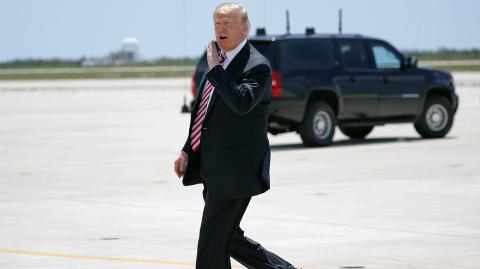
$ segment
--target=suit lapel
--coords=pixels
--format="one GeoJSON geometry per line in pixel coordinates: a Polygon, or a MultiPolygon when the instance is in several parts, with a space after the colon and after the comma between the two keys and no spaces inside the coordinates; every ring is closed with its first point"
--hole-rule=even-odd
{"type": "Polygon", "coordinates": [[[212,95],[209,105],[208,103],[208,107],[207,109],[206,116],[205,115],[206,119],[210,113],[211,110],[214,103],[216,99],[218,94],[216,90],[214,90],[212,94],[212,95]]]}
{"type": "MultiPolygon", "coordinates": [[[[249,58],[250,50],[250,44],[248,41],[243,48],[240,51],[232,60],[225,71],[232,77],[233,81],[237,80],[239,76],[243,74],[243,70],[249,58]]],[[[208,117],[212,109],[214,103],[218,96],[217,89],[215,89],[212,94],[212,96],[209,104],[207,110],[205,117],[206,118],[208,117]]]]}

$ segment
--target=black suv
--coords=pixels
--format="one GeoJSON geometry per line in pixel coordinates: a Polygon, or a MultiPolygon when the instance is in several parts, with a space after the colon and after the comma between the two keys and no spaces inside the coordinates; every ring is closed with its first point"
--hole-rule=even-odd
{"type": "MultiPolygon", "coordinates": [[[[425,138],[435,138],[444,137],[452,126],[453,118],[458,106],[458,98],[454,91],[453,78],[449,73],[417,67],[416,57],[406,57],[388,43],[379,39],[357,35],[320,35],[308,31],[304,34],[275,35],[256,35],[248,39],[270,61],[272,68],[272,100],[269,121],[269,132],[275,134],[297,130],[306,146],[326,146],[332,142],[336,125],[348,137],[358,139],[363,138],[371,132],[375,125],[412,122],[420,135],[425,138]]],[[[194,96],[207,66],[205,53],[199,61],[192,79],[192,92],[194,96]]]]}

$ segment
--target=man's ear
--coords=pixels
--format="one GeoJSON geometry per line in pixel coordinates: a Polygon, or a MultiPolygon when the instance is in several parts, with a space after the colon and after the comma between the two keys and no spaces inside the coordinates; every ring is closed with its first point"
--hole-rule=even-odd
{"type": "Polygon", "coordinates": [[[242,23],[242,32],[246,38],[247,37],[248,37],[250,28],[248,24],[246,23],[242,23]]]}

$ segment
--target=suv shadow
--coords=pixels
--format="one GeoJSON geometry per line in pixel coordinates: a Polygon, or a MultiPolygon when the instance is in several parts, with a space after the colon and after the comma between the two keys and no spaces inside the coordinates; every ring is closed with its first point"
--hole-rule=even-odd
{"type": "MultiPolygon", "coordinates": [[[[392,137],[388,138],[379,138],[357,139],[347,139],[337,140],[332,142],[329,147],[357,146],[377,144],[389,144],[406,142],[429,141],[424,139],[416,137],[399,137],[395,138],[392,137]]],[[[301,143],[289,143],[287,144],[271,144],[270,147],[272,151],[282,151],[304,149],[309,148],[301,143]]],[[[456,137],[446,137],[443,139],[456,139],[456,137]]]]}

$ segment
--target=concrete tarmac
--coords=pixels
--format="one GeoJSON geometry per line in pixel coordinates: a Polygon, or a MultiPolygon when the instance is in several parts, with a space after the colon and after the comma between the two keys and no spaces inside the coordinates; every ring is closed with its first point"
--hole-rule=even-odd
{"type": "MultiPolygon", "coordinates": [[[[188,114],[179,114],[184,94],[189,98],[190,79],[32,81],[0,81],[0,269],[89,269],[110,268],[115,269],[194,268],[197,237],[203,205],[201,186],[183,187],[173,173],[172,166],[187,136],[188,114]]],[[[452,131],[445,139],[422,140],[411,124],[377,126],[365,141],[350,141],[337,130],[334,144],[326,148],[304,148],[296,133],[270,136],[272,148],[272,189],[265,194],[253,198],[241,224],[247,235],[296,265],[307,269],[326,268],[392,268],[399,269],[480,268],[480,73],[455,73],[460,105],[452,131]]],[[[234,261],[235,268],[244,268],[234,261]]]]}

